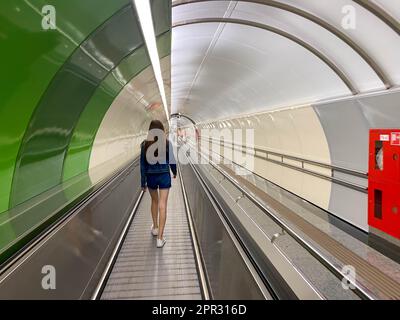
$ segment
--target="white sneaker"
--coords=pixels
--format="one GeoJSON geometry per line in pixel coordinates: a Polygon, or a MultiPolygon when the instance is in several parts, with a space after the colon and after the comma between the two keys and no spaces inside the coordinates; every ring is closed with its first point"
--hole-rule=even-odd
{"type": "Polygon", "coordinates": [[[153,228],[153,224],[151,228],[151,233],[153,236],[157,236],[158,234],[158,228],[153,228]]]}
{"type": "Polygon", "coordinates": [[[157,237],[157,248],[162,248],[165,244],[166,242],[165,238],[162,239],[158,239],[157,237]]]}

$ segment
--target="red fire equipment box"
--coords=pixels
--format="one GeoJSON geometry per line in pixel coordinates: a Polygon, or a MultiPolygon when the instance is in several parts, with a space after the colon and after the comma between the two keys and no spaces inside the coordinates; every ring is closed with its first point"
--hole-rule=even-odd
{"type": "Polygon", "coordinates": [[[368,210],[368,221],[370,226],[396,238],[400,240],[400,129],[371,129],[370,133],[369,157],[368,210]]]}

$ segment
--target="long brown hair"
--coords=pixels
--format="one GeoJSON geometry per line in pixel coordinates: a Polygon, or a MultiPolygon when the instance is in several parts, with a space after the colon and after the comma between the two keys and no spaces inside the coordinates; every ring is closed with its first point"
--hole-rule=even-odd
{"type": "MultiPolygon", "coordinates": [[[[144,142],[144,150],[146,154],[149,147],[154,143],[158,141],[158,137],[152,135],[152,130],[160,130],[164,132],[163,139],[166,143],[167,149],[168,152],[168,145],[169,145],[168,141],[166,137],[165,130],[163,123],[159,120],[152,120],[149,126],[149,130],[147,139],[144,142]]],[[[155,156],[158,156],[158,150],[155,151],[155,156]]]]}

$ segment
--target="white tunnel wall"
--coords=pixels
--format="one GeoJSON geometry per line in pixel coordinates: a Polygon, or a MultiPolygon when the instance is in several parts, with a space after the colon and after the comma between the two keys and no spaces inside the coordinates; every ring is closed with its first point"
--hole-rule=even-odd
{"type": "MultiPolygon", "coordinates": [[[[308,106],[255,114],[243,117],[232,118],[199,124],[199,128],[236,129],[254,128],[255,138],[254,145],[258,148],[327,164],[366,173],[368,172],[369,136],[369,130],[373,128],[399,128],[400,108],[399,109],[400,89],[383,93],[366,95],[357,98],[345,99],[308,106]]],[[[260,159],[255,158],[254,172],[274,183],[288,190],[328,211],[363,230],[368,231],[368,198],[367,194],[311,175],[260,159]]],[[[366,187],[368,180],[335,172],[335,177],[366,187]]],[[[331,169],[322,169],[306,164],[305,168],[327,175],[332,175],[331,169]]],[[[300,163],[292,160],[286,163],[301,167],[300,163]]],[[[282,159],[275,157],[278,162],[282,159]]],[[[221,146],[220,153],[224,152],[221,146]]]]}
{"type": "MultiPolygon", "coordinates": [[[[400,109],[398,104],[400,79],[400,39],[395,26],[389,24],[368,9],[350,0],[279,0],[253,3],[246,1],[201,1],[197,3],[178,5],[173,8],[172,79],[172,112],[186,115],[204,127],[233,128],[254,127],[256,147],[366,173],[368,169],[368,141],[370,128],[399,127],[400,109]],[[271,26],[297,38],[300,42],[290,37],[283,37],[281,32],[271,32],[271,26]],[[352,14],[354,25],[344,27],[345,17],[352,14]]],[[[281,165],[256,159],[255,172],[364,230],[368,231],[367,206],[367,194],[281,165]]],[[[305,168],[346,181],[363,187],[367,187],[367,179],[305,164],[305,168]]],[[[400,11],[397,0],[370,0],[398,20],[400,11]]],[[[300,166],[299,162],[286,160],[291,165],[300,166]]]]}

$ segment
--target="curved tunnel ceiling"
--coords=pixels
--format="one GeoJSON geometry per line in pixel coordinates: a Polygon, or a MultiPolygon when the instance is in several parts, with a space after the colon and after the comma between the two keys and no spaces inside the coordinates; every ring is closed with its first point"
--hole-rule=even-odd
{"type": "Polygon", "coordinates": [[[297,0],[273,1],[263,0],[230,1],[216,0],[173,0],[172,95],[172,113],[181,112],[200,122],[211,118],[221,118],[311,103],[332,98],[388,89],[400,85],[400,63],[395,53],[400,51],[400,41],[396,27],[395,13],[389,16],[390,1],[374,1],[374,7],[367,6],[361,1],[338,0],[321,5],[321,1],[310,0],[306,2],[297,0]],[[356,26],[354,30],[342,28],[341,22],[344,16],[342,8],[350,5],[355,9],[356,26]]]}
{"type": "Polygon", "coordinates": [[[300,39],[282,30],[266,24],[263,24],[241,19],[223,18],[205,18],[203,19],[195,19],[178,23],[173,25],[174,28],[179,27],[198,24],[207,23],[215,23],[234,24],[257,28],[274,33],[290,40],[296,43],[304,48],[320,59],[345,83],[348,88],[353,94],[357,94],[358,92],[354,85],[347,75],[336,65],[331,60],[318,50],[312,46],[300,39]]]}

